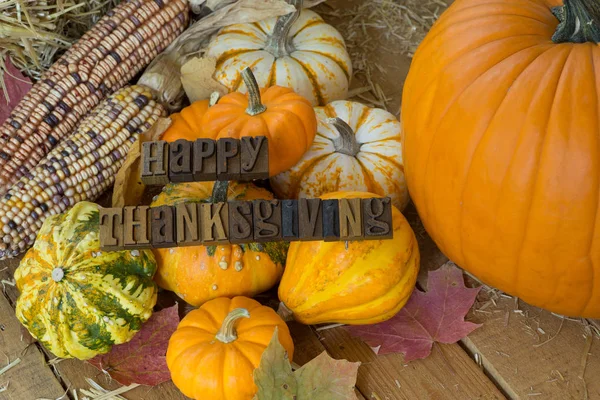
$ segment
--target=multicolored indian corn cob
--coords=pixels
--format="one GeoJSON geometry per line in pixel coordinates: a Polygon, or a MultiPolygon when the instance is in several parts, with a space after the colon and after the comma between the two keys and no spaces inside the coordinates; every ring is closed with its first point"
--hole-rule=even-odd
{"type": "Polygon", "coordinates": [[[0,195],[5,194],[13,183],[33,169],[48,152],[69,135],[81,118],[109,94],[119,89],[129,81],[176,38],[187,26],[189,15],[188,0],[129,0],[111,10],[55,63],[17,106],[4,124],[0,126],[0,195]]]}
{"type": "Polygon", "coordinates": [[[139,134],[147,130],[162,116],[168,115],[165,108],[153,100],[151,91],[147,87],[135,85],[120,90],[105,100],[84,118],[74,133],[65,140],[57,144],[37,166],[18,180],[0,200],[0,260],[16,256],[27,249],[33,242],[44,221],[48,216],[61,213],[78,202],[86,200],[93,201],[114,183],[115,176],[122,165],[129,149],[139,134]]]}

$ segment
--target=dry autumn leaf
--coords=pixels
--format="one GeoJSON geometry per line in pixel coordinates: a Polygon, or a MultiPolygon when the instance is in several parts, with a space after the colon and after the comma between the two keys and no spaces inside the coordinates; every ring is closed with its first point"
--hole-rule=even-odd
{"type": "Polygon", "coordinates": [[[192,59],[183,65],[181,69],[181,80],[186,94],[191,103],[201,100],[208,99],[213,92],[218,92],[221,96],[228,93],[228,89],[213,79],[217,60],[213,57],[198,57],[192,59]]]}
{"type": "Polygon", "coordinates": [[[390,320],[375,325],[349,326],[345,328],[354,336],[359,337],[373,348],[377,348],[376,354],[405,353],[405,361],[425,358],[430,354],[434,342],[447,343],[454,343],[466,336],[481,325],[464,321],[465,316],[472,306],[480,288],[467,288],[464,284],[463,272],[452,264],[448,263],[437,270],[428,272],[428,288],[427,292],[415,290],[406,305],[390,320]]]}
{"type": "Polygon", "coordinates": [[[259,390],[253,400],[348,400],[357,399],[354,389],[357,377],[359,362],[353,363],[343,360],[335,360],[324,352],[296,371],[293,371],[285,349],[279,344],[277,329],[275,329],[270,344],[263,353],[259,367],[254,372],[254,380],[259,390]]]}
{"type": "Polygon", "coordinates": [[[167,367],[166,354],[169,339],[176,329],[179,323],[178,305],[154,313],[130,342],[114,346],[109,353],[97,356],[88,361],[98,369],[108,372],[112,378],[125,386],[134,383],[151,386],[155,386],[171,379],[170,373],[167,367]]]}
{"type": "Polygon", "coordinates": [[[32,86],[31,80],[20,72],[13,64],[9,56],[3,61],[0,57],[0,124],[2,124],[8,117],[13,109],[20,101],[30,89],[32,86]]]}
{"type": "Polygon", "coordinates": [[[140,177],[141,173],[141,147],[143,142],[159,140],[162,135],[168,128],[172,122],[170,118],[160,118],[149,130],[139,135],[137,140],[133,143],[122,166],[118,172],[115,181],[112,199],[112,206],[120,208],[126,206],[135,206],[139,205],[145,189],[145,185],[141,181],[140,177]]]}

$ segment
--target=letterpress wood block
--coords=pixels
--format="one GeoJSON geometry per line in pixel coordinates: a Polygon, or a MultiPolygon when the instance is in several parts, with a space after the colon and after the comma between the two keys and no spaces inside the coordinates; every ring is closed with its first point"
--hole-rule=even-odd
{"type": "Polygon", "coordinates": [[[253,200],[254,242],[265,242],[281,240],[282,236],[281,222],[282,224],[281,203],[277,200],[253,200]]]}
{"type": "Polygon", "coordinates": [[[249,243],[253,242],[253,204],[249,201],[231,201],[228,203],[229,211],[229,243],[249,243]]]}
{"type": "Polygon", "coordinates": [[[326,200],[323,200],[322,204],[323,212],[323,235],[325,241],[335,241],[339,240],[340,236],[339,221],[339,203],[338,199],[330,199],[326,200]]]}
{"type": "Polygon", "coordinates": [[[361,199],[357,198],[344,198],[339,200],[339,221],[340,239],[345,240],[353,240],[362,239],[363,233],[361,199]]]}
{"type": "Polygon", "coordinates": [[[123,208],[105,208],[99,207],[99,219],[100,225],[99,234],[101,250],[110,251],[124,250],[123,239],[123,208]]]}
{"type": "Polygon", "coordinates": [[[197,203],[180,203],[175,206],[176,220],[176,234],[177,245],[181,247],[199,245],[202,243],[200,232],[200,222],[198,215],[197,203]]]}
{"type": "Polygon", "coordinates": [[[151,243],[153,248],[157,248],[176,247],[176,241],[174,221],[175,221],[174,214],[174,208],[170,206],[151,207],[151,220],[152,228],[151,243]]]}
{"type": "Polygon", "coordinates": [[[388,196],[385,198],[376,198],[362,199],[364,236],[364,239],[376,240],[383,239],[389,239],[393,237],[392,209],[391,200],[388,196]]]}
{"type": "Polygon", "coordinates": [[[269,179],[269,161],[268,142],[266,136],[260,136],[258,137],[242,137],[240,141],[241,143],[241,181],[249,181],[259,179],[269,179]]]}
{"type": "Polygon", "coordinates": [[[146,185],[166,185],[169,181],[168,170],[169,148],[169,144],[164,141],[155,141],[151,142],[144,142],[142,145],[142,166],[141,181],[146,185]]]}
{"type": "Polygon", "coordinates": [[[194,142],[193,151],[193,175],[194,181],[217,181],[217,164],[216,162],[217,158],[216,141],[209,139],[198,139],[194,142]]]}
{"type": "Polygon", "coordinates": [[[282,236],[283,240],[288,241],[294,241],[299,239],[299,229],[298,206],[298,200],[281,200],[282,214],[282,236]]]}
{"type": "Polygon", "coordinates": [[[192,151],[193,143],[184,139],[180,139],[169,144],[169,180],[172,182],[189,182],[193,181],[192,158],[192,151]]]}
{"type": "Polygon", "coordinates": [[[123,208],[124,216],[124,248],[135,248],[142,249],[151,248],[150,237],[150,219],[148,218],[149,210],[148,206],[128,206],[123,208]]]}
{"type": "Polygon", "coordinates": [[[240,166],[241,162],[240,151],[240,145],[239,140],[231,138],[222,138],[217,141],[217,180],[224,181],[239,181],[240,177],[240,166]]]}
{"type": "Polygon", "coordinates": [[[322,199],[312,199],[300,198],[298,202],[299,238],[302,241],[310,241],[323,240],[322,199]]]}
{"type": "Polygon", "coordinates": [[[228,203],[203,203],[198,205],[200,213],[202,240],[203,245],[211,245],[228,242],[229,219],[228,208],[228,203]]]}

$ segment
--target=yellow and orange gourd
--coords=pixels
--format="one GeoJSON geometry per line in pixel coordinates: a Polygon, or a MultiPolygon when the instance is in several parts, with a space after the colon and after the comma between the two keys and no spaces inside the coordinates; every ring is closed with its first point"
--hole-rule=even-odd
{"type": "MultiPolygon", "coordinates": [[[[328,242],[321,241],[305,242],[294,242],[290,245],[285,272],[281,280],[278,292],[279,298],[297,321],[304,324],[339,323],[354,325],[372,324],[384,321],[392,317],[405,305],[413,290],[418,275],[420,255],[416,238],[409,224],[399,210],[393,206],[392,210],[393,230],[393,238],[388,240],[347,242],[328,242]]],[[[335,192],[321,196],[322,199],[345,198],[360,198],[377,197],[373,194],[362,192],[335,192]]]]}
{"type": "Polygon", "coordinates": [[[499,2],[472,0],[457,0],[439,19],[416,52],[405,86],[402,104],[405,170],[410,193],[425,227],[438,246],[447,256],[485,282],[534,305],[565,315],[600,318],[600,176],[600,46],[600,11],[596,0],[569,0],[563,8],[559,1],[531,0],[510,0],[499,2]]]}

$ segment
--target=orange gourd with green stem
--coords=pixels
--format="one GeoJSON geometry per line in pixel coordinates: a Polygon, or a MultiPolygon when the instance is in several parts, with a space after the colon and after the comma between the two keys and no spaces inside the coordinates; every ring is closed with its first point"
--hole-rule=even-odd
{"type": "MultiPolygon", "coordinates": [[[[404,305],[414,289],[419,269],[420,255],[416,238],[412,229],[397,207],[392,207],[393,238],[386,240],[372,240],[345,242],[329,242],[319,241],[290,243],[286,266],[278,291],[279,298],[296,320],[304,324],[339,323],[354,325],[372,324],[384,321],[395,315],[404,305]]],[[[321,196],[322,199],[379,197],[375,194],[363,192],[335,192],[321,196]]]]}
{"type": "Polygon", "coordinates": [[[409,191],[425,227],[440,249],[451,259],[486,283],[532,304],[563,315],[600,318],[600,176],[600,3],[596,0],[565,0],[564,7],[557,1],[531,0],[509,0],[501,2],[474,0],[457,0],[439,19],[416,52],[404,89],[402,107],[404,165],[409,191]]]}
{"type": "Polygon", "coordinates": [[[181,322],[169,341],[166,358],[173,382],[182,393],[188,397],[200,400],[251,400],[257,391],[253,378],[253,370],[259,366],[262,354],[269,344],[276,328],[279,341],[286,351],[290,360],[293,358],[294,346],[288,327],[273,309],[263,305],[252,299],[239,296],[231,299],[222,297],[209,301],[199,308],[190,312],[181,322]]]}
{"type": "MultiPolygon", "coordinates": [[[[283,271],[288,244],[284,242],[233,244],[226,243],[215,246],[204,246],[178,247],[153,250],[158,265],[155,280],[161,288],[174,292],[189,304],[199,306],[207,301],[217,297],[242,295],[253,296],[269,289],[279,282],[283,271]]],[[[248,183],[222,182],[199,182],[167,184],[150,206],[174,205],[184,202],[218,202],[238,200],[272,199],[273,195],[266,190],[248,183]]]]}

